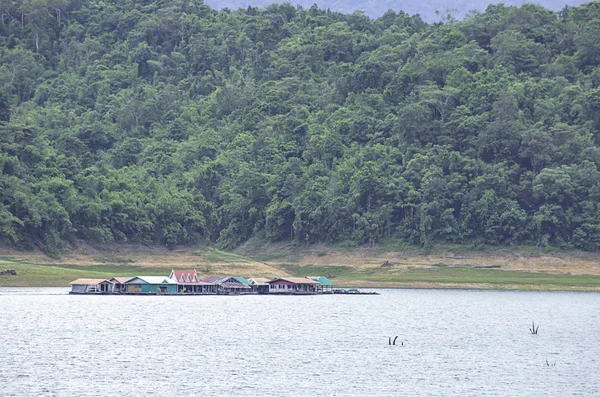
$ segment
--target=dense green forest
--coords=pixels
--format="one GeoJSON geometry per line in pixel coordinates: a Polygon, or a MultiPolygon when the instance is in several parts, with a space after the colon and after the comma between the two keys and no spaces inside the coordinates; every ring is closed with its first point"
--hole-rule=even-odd
{"type": "Polygon", "coordinates": [[[531,4],[520,8],[494,5],[461,21],[427,24],[418,17],[390,11],[374,21],[359,13],[348,15],[287,4],[233,11],[216,11],[200,1],[182,0],[1,0],[0,11],[0,242],[24,248],[42,247],[51,255],[80,239],[101,243],[120,241],[167,245],[211,243],[230,249],[254,236],[270,241],[293,241],[298,243],[371,244],[386,239],[428,247],[440,243],[509,245],[530,244],[599,250],[600,237],[600,3],[590,3],[556,13],[531,4]]]}
{"type": "MultiPolygon", "coordinates": [[[[293,0],[292,4],[308,8],[316,4],[320,8],[349,14],[358,11],[362,11],[368,16],[374,18],[380,17],[389,10],[403,11],[411,15],[418,14],[425,22],[439,22],[449,12],[456,18],[461,19],[473,11],[484,11],[487,6],[497,2],[493,0],[293,0]]],[[[234,10],[251,6],[266,7],[275,3],[284,3],[284,0],[206,0],[205,4],[220,10],[226,8],[234,10]]],[[[526,3],[535,3],[556,11],[563,9],[565,5],[574,6],[582,4],[585,0],[537,0],[533,1],[521,0],[506,0],[502,2],[508,6],[521,6],[526,3]]]]}

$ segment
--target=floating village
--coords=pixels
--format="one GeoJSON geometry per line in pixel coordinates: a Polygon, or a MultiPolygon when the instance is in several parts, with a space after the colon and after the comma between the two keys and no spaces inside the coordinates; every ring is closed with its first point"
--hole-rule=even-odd
{"type": "Polygon", "coordinates": [[[246,278],[238,276],[209,276],[202,279],[198,277],[197,270],[172,270],[168,277],[158,276],[115,277],[108,279],[95,279],[81,278],[71,282],[71,294],[109,294],[132,295],[244,295],[255,294],[293,295],[340,294],[368,294],[354,289],[347,290],[334,288],[334,283],[328,278],[323,276],[305,277],[286,277],[270,279],[264,278],[246,278]]]}

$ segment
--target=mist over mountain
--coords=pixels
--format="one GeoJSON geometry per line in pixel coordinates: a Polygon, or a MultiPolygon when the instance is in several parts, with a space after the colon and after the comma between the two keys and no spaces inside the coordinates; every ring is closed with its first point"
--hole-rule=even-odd
{"type": "MultiPolygon", "coordinates": [[[[298,5],[306,9],[316,4],[319,8],[348,14],[358,11],[362,11],[371,18],[378,18],[390,9],[396,12],[402,11],[410,15],[419,14],[425,22],[439,22],[449,11],[454,18],[460,19],[473,10],[483,12],[488,5],[499,3],[492,0],[452,0],[448,1],[442,0],[407,1],[399,0],[318,0],[293,0],[287,2],[294,6],[298,5]]],[[[254,7],[265,8],[272,4],[281,4],[287,1],[265,0],[205,0],[206,4],[216,9],[228,8],[234,10],[241,8],[254,7]]],[[[520,6],[524,4],[537,4],[551,10],[560,11],[565,5],[574,6],[584,3],[584,0],[544,0],[538,1],[516,0],[508,0],[501,2],[507,6],[520,6]]]]}

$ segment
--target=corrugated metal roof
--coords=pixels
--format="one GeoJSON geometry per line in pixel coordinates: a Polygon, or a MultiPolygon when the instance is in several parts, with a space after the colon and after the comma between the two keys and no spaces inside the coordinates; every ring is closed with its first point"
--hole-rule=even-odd
{"type": "Polygon", "coordinates": [[[185,282],[193,282],[195,276],[196,278],[197,276],[197,272],[195,269],[183,270],[177,270],[173,269],[172,272],[176,281],[180,282],[183,275],[183,277],[185,282]]]}
{"type": "Polygon", "coordinates": [[[296,284],[319,284],[319,282],[312,280],[308,278],[298,277],[287,277],[283,278],[277,278],[270,281],[267,283],[272,283],[277,281],[280,280],[287,281],[296,284]]]}
{"type": "Polygon", "coordinates": [[[271,280],[267,278],[250,278],[249,280],[252,285],[261,286],[268,285],[268,282],[271,280]]]}
{"type": "Polygon", "coordinates": [[[221,282],[224,278],[223,276],[208,276],[203,279],[200,281],[214,283],[216,284],[221,282]]]}
{"type": "Polygon", "coordinates": [[[126,283],[135,283],[135,279],[138,279],[148,284],[176,284],[178,283],[168,277],[158,276],[137,276],[127,281],[126,283]]]}
{"type": "Polygon", "coordinates": [[[209,276],[205,278],[200,281],[207,282],[216,284],[220,284],[222,283],[228,279],[232,278],[232,276],[209,276]]]}
{"type": "Polygon", "coordinates": [[[227,288],[246,288],[250,289],[251,287],[245,284],[240,281],[235,277],[231,276],[208,276],[201,281],[208,283],[220,285],[227,288]]]}
{"type": "Polygon", "coordinates": [[[70,283],[72,285],[94,285],[99,284],[106,281],[107,282],[111,282],[105,279],[93,279],[85,278],[81,278],[75,280],[70,283]]]}
{"type": "Polygon", "coordinates": [[[251,285],[250,281],[249,281],[243,277],[239,276],[234,276],[233,278],[245,285],[251,286],[249,285],[251,285]]]}
{"type": "Polygon", "coordinates": [[[114,277],[109,280],[120,284],[124,284],[127,281],[132,279],[134,277],[114,277]]]}
{"type": "Polygon", "coordinates": [[[326,277],[322,276],[317,276],[313,277],[308,277],[311,279],[318,282],[320,286],[334,286],[335,284],[330,280],[326,277]]]}

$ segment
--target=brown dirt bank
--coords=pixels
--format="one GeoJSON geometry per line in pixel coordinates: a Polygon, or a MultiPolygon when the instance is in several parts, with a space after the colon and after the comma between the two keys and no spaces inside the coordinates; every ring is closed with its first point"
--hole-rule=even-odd
{"type": "Polygon", "coordinates": [[[556,289],[599,290],[595,285],[571,287],[568,282],[548,286],[542,281],[530,284],[524,281],[513,285],[510,280],[494,282],[483,275],[479,279],[448,276],[445,282],[438,282],[433,271],[431,281],[427,275],[418,281],[408,279],[404,281],[405,275],[418,270],[471,269],[492,268],[496,270],[562,275],[581,275],[600,276],[600,254],[575,251],[548,253],[504,249],[491,252],[458,252],[451,250],[440,250],[427,254],[413,250],[399,251],[380,246],[355,248],[333,248],[322,245],[302,246],[267,244],[254,240],[231,252],[224,252],[208,247],[185,247],[172,250],[162,247],[152,247],[127,244],[117,244],[101,248],[80,244],[78,248],[67,251],[58,259],[49,257],[38,251],[21,251],[0,245],[0,268],[4,268],[2,260],[44,265],[69,265],[84,269],[91,266],[96,269],[105,264],[114,267],[126,266],[147,267],[152,269],[165,268],[165,274],[172,268],[196,268],[203,274],[231,274],[249,277],[275,277],[298,274],[303,266],[305,272],[327,275],[329,271],[339,276],[335,281],[340,287],[419,288],[537,289],[556,289]],[[382,267],[386,260],[390,265],[382,267]]]}
{"type": "Polygon", "coordinates": [[[52,258],[39,251],[21,251],[5,246],[0,246],[0,257],[10,260],[15,260],[27,263],[43,265],[59,264],[80,266],[84,267],[89,266],[107,265],[138,266],[153,268],[160,268],[164,267],[166,271],[176,267],[180,269],[187,268],[202,269],[204,273],[217,275],[222,274],[231,274],[244,276],[269,277],[283,276],[287,274],[280,269],[276,269],[267,264],[234,254],[203,247],[193,248],[182,248],[171,250],[160,247],[151,247],[131,245],[113,245],[108,248],[82,247],[64,252],[60,259],[52,258]]]}
{"type": "Polygon", "coordinates": [[[533,252],[517,249],[504,249],[491,252],[463,252],[457,253],[450,250],[439,250],[430,254],[425,254],[414,250],[400,251],[389,250],[384,247],[340,248],[331,248],[324,246],[297,247],[270,245],[261,246],[260,252],[251,243],[241,247],[236,251],[245,255],[259,258],[263,257],[265,263],[276,265],[282,263],[319,266],[347,266],[364,271],[380,269],[385,261],[389,262],[389,269],[402,269],[419,267],[428,268],[442,265],[452,267],[491,267],[513,271],[538,272],[557,274],[590,275],[600,275],[600,253],[592,253],[581,251],[568,251],[549,253],[533,252]]]}

